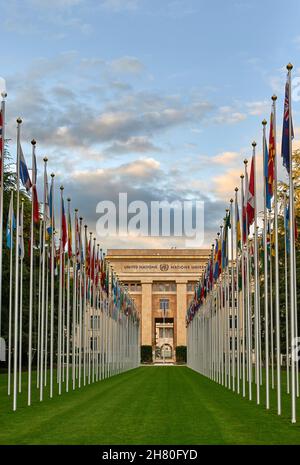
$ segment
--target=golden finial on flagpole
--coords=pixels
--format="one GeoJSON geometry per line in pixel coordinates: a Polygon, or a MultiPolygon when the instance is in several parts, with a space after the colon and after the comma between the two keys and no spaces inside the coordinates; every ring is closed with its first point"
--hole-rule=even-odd
{"type": "Polygon", "coordinates": [[[19,116],[16,121],[19,125],[20,124],[22,123],[22,120],[19,116]]]}
{"type": "Polygon", "coordinates": [[[257,144],[256,141],[253,141],[252,144],[253,147],[256,147],[257,144]]]}
{"type": "Polygon", "coordinates": [[[64,190],[64,186],[62,184],[60,187],[61,192],[62,191],[64,190]]]}
{"type": "Polygon", "coordinates": [[[244,179],[244,174],[241,174],[240,177],[242,179],[244,179]]]}
{"type": "Polygon", "coordinates": [[[293,69],[293,65],[290,63],[288,63],[286,67],[288,71],[291,71],[293,69]]]}
{"type": "Polygon", "coordinates": [[[45,156],[43,159],[43,160],[46,164],[48,162],[48,158],[45,156]]]}
{"type": "Polygon", "coordinates": [[[245,166],[246,165],[248,164],[248,160],[246,158],[244,161],[245,166]]]}
{"type": "Polygon", "coordinates": [[[238,190],[238,187],[235,187],[235,192],[238,192],[239,188],[238,190]]]}
{"type": "Polygon", "coordinates": [[[49,175],[53,178],[55,177],[55,174],[53,172],[49,175]]]}
{"type": "Polygon", "coordinates": [[[31,143],[34,147],[36,145],[36,141],[37,140],[33,139],[32,138],[31,143]]]}
{"type": "Polygon", "coordinates": [[[4,100],[7,96],[7,92],[3,91],[1,94],[1,95],[3,99],[4,100]]]}
{"type": "Polygon", "coordinates": [[[267,125],[267,122],[265,118],[262,122],[262,125],[265,126],[267,125]]]}
{"type": "Polygon", "coordinates": [[[274,93],[273,96],[271,98],[273,101],[274,103],[277,99],[277,97],[274,93]]]}
{"type": "Polygon", "coordinates": [[[233,199],[231,197],[230,202],[231,203],[233,203],[233,199]]]}

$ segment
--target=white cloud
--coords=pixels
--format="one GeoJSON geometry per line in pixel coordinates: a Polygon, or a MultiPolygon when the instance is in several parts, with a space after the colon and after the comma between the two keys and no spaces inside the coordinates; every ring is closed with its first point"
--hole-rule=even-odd
{"type": "Polygon", "coordinates": [[[213,122],[217,123],[218,124],[235,124],[240,122],[246,119],[246,114],[235,110],[233,107],[229,106],[221,106],[218,110],[217,115],[212,118],[213,122]]]}
{"type": "Polygon", "coordinates": [[[107,9],[115,12],[119,12],[125,10],[136,10],[140,2],[140,0],[102,0],[102,6],[107,9]]]}
{"type": "Polygon", "coordinates": [[[127,56],[125,56],[114,60],[110,63],[112,70],[119,73],[134,74],[138,74],[142,72],[145,68],[142,62],[135,57],[127,56]]]}

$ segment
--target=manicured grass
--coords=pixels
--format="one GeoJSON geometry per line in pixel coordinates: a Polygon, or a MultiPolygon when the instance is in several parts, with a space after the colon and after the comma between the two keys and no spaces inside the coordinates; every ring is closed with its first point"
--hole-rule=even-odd
{"type": "Polygon", "coordinates": [[[36,397],[32,407],[26,407],[26,375],[24,374],[24,394],[17,412],[11,411],[11,400],[6,397],[5,375],[1,375],[0,402],[0,444],[300,444],[300,423],[292,425],[289,418],[289,400],[284,393],[283,414],[280,419],[277,415],[274,395],[272,392],[272,407],[269,412],[252,402],[237,395],[186,367],[142,367],[69,393],[46,400],[40,404],[36,397]]]}

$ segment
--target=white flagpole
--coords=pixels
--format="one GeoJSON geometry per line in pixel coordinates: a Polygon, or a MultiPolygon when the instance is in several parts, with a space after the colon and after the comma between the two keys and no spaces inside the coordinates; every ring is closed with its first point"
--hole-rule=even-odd
{"type": "Polygon", "coordinates": [[[19,221],[20,221],[20,231],[19,242],[21,247],[18,248],[21,250],[15,251],[19,253],[20,261],[20,288],[19,309],[19,394],[22,390],[22,341],[23,319],[23,260],[24,256],[23,243],[23,225],[24,205],[24,201],[22,197],[21,204],[21,209],[19,221]]]}
{"type": "Polygon", "coordinates": [[[240,300],[239,277],[239,255],[238,234],[237,227],[241,228],[240,227],[237,222],[238,218],[238,201],[237,197],[238,193],[238,186],[235,189],[235,219],[236,241],[236,303],[236,308],[237,330],[237,393],[240,394],[240,368],[241,358],[240,349],[241,345],[240,324],[240,300]]]}
{"type": "Polygon", "coordinates": [[[61,197],[61,201],[60,214],[61,218],[60,225],[60,245],[59,249],[60,259],[60,265],[59,288],[59,295],[58,316],[58,377],[59,391],[59,395],[61,395],[62,373],[62,310],[63,288],[63,268],[64,252],[62,242],[62,203],[64,186],[60,186],[61,197]]]}
{"type": "Polygon", "coordinates": [[[14,193],[12,188],[11,191],[11,200],[10,200],[12,207],[12,216],[9,221],[10,221],[10,235],[11,233],[10,240],[10,277],[9,300],[9,317],[8,338],[8,395],[12,394],[11,393],[11,368],[12,334],[12,319],[13,287],[13,236],[14,232],[13,223],[13,197],[14,193]]]}
{"type": "MultiPolygon", "coordinates": [[[[264,300],[265,322],[265,362],[266,384],[266,409],[270,409],[269,390],[269,302],[268,295],[269,291],[268,286],[268,252],[267,239],[268,223],[266,201],[267,203],[267,194],[266,190],[268,186],[266,179],[266,173],[264,173],[264,220],[263,234],[264,246],[264,300]]],[[[264,171],[267,163],[266,156],[266,127],[267,121],[263,119],[262,123],[263,127],[263,161],[264,171]]]]}
{"type": "MultiPolygon", "coordinates": [[[[248,216],[246,212],[246,274],[247,278],[246,295],[247,322],[247,354],[248,376],[249,400],[252,400],[252,334],[251,301],[250,274],[249,257],[249,251],[248,228],[248,216]]],[[[245,171],[245,187],[246,185],[245,194],[245,202],[247,207],[248,190],[249,190],[248,182],[248,178],[247,167],[248,161],[244,159],[245,171]]]]}
{"type": "MultiPolygon", "coordinates": [[[[233,212],[233,199],[230,199],[231,235],[231,319],[232,323],[231,328],[231,337],[232,345],[231,343],[232,377],[232,389],[234,393],[236,389],[236,345],[236,339],[237,341],[236,334],[236,309],[235,302],[238,298],[238,291],[235,293],[234,271],[234,234],[233,227],[234,223],[233,212]]],[[[236,268],[237,266],[237,254],[236,256],[236,268]]]]}
{"type": "MultiPolygon", "coordinates": [[[[284,252],[285,274],[285,307],[286,335],[286,370],[287,392],[289,395],[290,391],[290,374],[289,370],[290,366],[290,361],[289,357],[290,353],[289,348],[290,347],[289,342],[290,339],[289,334],[289,301],[288,278],[288,266],[287,243],[287,231],[286,218],[284,218],[284,240],[285,244],[284,248],[285,254],[284,252]]],[[[284,217],[286,214],[286,208],[287,204],[286,193],[286,189],[284,189],[284,217]]]]}
{"type": "Polygon", "coordinates": [[[17,408],[17,376],[18,354],[18,329],[19,307],[19,219],[20,199],[19,192],[20,170],[20,134],[22,119],[18,117],[17,122],[17,160],[16,164],[17,178],[17,192],[16,231],[16,238],[15,261],[15,290],[14,313],[14,362],[13,397],[13,410],[15,411],[17,408]]]}
{"type": "MultiPolygon", "coordinates": [[[[70,391],[69,390],[69,369],[70,347],[70,260],[69,251],[68,249],[67,271],[67,313],[66,326],[67,324],[66,333],[66,392],[70,391]]],[[[68,205],[68,225],[71,216],[70,215],[70,205],[71,199],[69,198],[67,199],[68,205]]],[[[73,259],[73,275],[74,277],[75,269],[75,262],[73,259]]],[[[70,240],[69,235],[68,237],[68,245],[70,240]]],[[[69,229],[68,231],[68,236],[69,234],[69,229]]]]}
{"type": "Polygon", "coordinates": [[[4,162],[5,140],[5,99],[7,96],[6,91],[1,94],[2,98],[1,104],[2,124],[2,129],[1,146],[0,151],[1,149],[0,172],[0,338],[2,334],[2,271],[3,249],[3,204],[4,182],[4,162]]]}
{"type": "Polygon", "coordinates": [[[55,266],[54,262],[55,258],[55,238],[54,215],[54,180],[55,174],[51,172],[51,184],[52,200],[51,223],[52,230],[51,239],[51,268],[50,272],[51,276],[50,287],[50,398],[54,397],[53,396],[53,375],[54,353],[53,355],[54,349],[54,313],[55,309],[54,298],[55,273],[55,266]]]}
{"type": "Polygon", "coordinates": [[[43,399],[44,377],[44,337],[45,315],[45,305],[46,297],[45,293],[46,265],[46,226],[47,205],[46,188],[47,188],[46,179],[46,169],[48,160],[45,156],[43,160],[44,162],[44,201],[43,208],[44,206],[43,215],[43,229],[42,252],[42,266],[41,289],[41,319],[40,342],[40,397],[40,401],[44,400],[43,399]]]}
{"type": "Polygon", "coordinates": [[[255,152],[256,142],[253,142],[252,145],[253,149],[254,171],[254,182],[255,186],[254,205],[254,271],[255,285],[254,308],[254,313],[255,319],[254,323],[255,327],[255,366],[256,386],[257,396],[256,398],[257,404],[260,404],[260,372],[259,343],[259,289],[258,262],[258,256],[257,217],[257,203],[256,199],[257,193],[256,170],[256,156],[255,152]]]}
{"type": "Polygon", "coordinates": [[[41,317],[41,281],[42,259],[42,248],[43,222],[41,217],[40,221],[39,236],[39,273],[38,294],[38,330],[37,351],[37,382],[36,384],[38,390],[39,388],[39,384],[40,362],[40,339],[41,317]]]}
{"type": "MultiPolygon", "coordinates": [[[[290,62],[287,66],[288,73],[289,93],[289,167],[290,165],[289,174],[289,230],[290,252],[290,311],[291,333],[291,342],[292,346],[296,344],[295,323],[295,318],[297,314],[295,306],[295,270],[295,232],[294,230],[295,226],[294,203],[294,195],[292,157],[292,117],[291,94],[291,71],[294,67],[290,62]]],[[[292,423],[296,423],[296,365],[297,361],[292,356],[291,367],[291,411],[292,417],[291,419],[292,423]]]]}
{"type": "MultiPolygon", "coordinates": [[[[241,261],[242,281],[242,394],[244,398],[246,394],[246,332],[245,303],[245,261],[244,238],[244,232],[242,228],[241,237],[241,251],[242,251],[241,255],[242,263],[241,261]]],[[[243,217],[244,195],[244,176],[243,174],[240,176],[241,180],[241,202],[242,224],[244,228],[243,221],[243,217]]]]}
{"type": "MultiPolygon", "coordinates": [[[[34,213],[33,190],[32,193],[31,216],[31,222],[30,245],[30,276],[29,293],[30,291],[29,300],[29,321],[28,352],[28,406],[32,405],[31,404],[31,400],[32,378],[32,327],[33,305],[34,286],[33,277],[34,264],[33,255],[34,231],[34,213]]],[[[34,139],[31,141],[32,147],[32,170],[34,170],[35,160],[35,156],[36,142],[34,139]]],[[[32,179],[34,185],[35,180],[36,179],[32,179]]]]}

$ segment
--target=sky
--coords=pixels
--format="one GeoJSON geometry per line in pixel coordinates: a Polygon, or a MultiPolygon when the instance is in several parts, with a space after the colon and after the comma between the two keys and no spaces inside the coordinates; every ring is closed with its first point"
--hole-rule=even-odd
{"type": "MultiPolygon", "coordinates": [[[[269,120],[272,94],[278,95],[277,118],[279,142],[281,129],[286,63],[293,62],[293,85],[296,90],[300,70],[299,1],[242,0],[54,0],[0,0],[3,21],[1,31],[2,55],[0,77],[5,80],[7,95],[7,122],[6,137],[10,139],[10,155],[15,159],[16,117],[22,116],[22,147],[30,167],[31,139],[36,138],[39,171],[38,188],[42,192],[43,156],[48,156],[48,172],[55,172],[57,198],[61,183],[65,188],[65,196],[71,198],[72,209],[78,208],[90,230],[95,232],[99,215],[96,211],[97,203],[104,200],[117,201],[119,192],[128,193],[128,201],[142,200],[148,203],[157,200],[202,200],[204,204],[205,232],[203,245],[209,245],[215,236],[244,168],[243,159],[251,157],[251,142],[257,140],[258,176],[262,173],[261,162],[262,118],[269,120]]],[[[184,245],[184,239],[176,237],[113,237],[99,238],[103,247],[179,247],[184,245]]],[[[294,147],[300,146],[300,103],[296,97],[293,102],[293,116],[295,131],[294,147]]],[[[279,177],[285,179],[284,170],[279,166],[279,177]]],[[[258,180],[258,189],[261,185],[261,175],[258,180]]]]}

